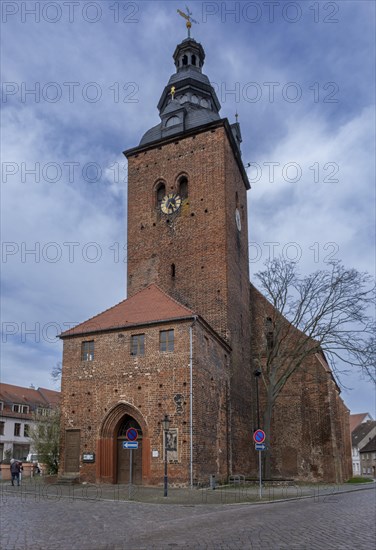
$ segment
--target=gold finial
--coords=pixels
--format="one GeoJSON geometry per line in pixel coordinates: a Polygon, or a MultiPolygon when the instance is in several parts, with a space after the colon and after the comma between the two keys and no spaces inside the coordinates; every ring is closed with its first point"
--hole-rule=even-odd
{"type": "Polygon", "coordinates": [[[171,93],[172,100],[174,100],[174,97],[176,90],[175,86],[172,86],[170,90],[170,95],[171,93]]]}
{"type": "Polygon", "coordinates": [[[198,24],[198,22],[191,17],[192,13],[189,9],[187,5],[186,7],[187,13],[185,13],[182,11],[178,9],[177,10],[178,14],[184,18],[186,19],[186,25],[188,32],[188,38],[190,38],[190,31],[192,24],[192,22],[198,24]]]}

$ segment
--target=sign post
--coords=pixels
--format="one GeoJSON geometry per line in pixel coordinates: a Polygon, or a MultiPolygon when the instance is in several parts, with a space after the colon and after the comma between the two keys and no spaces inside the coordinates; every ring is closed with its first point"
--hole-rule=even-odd
{"type": "Polygon", "coordinates": [[[261,452],[267,448],[264,444],[263,446],[264,440],[265,442],[266,435],[264,431],[260,429],[258,429],[254,432],[253,437],[253,439],[255,443],[255,449],[258,451],[259,455],[259,497],[261,500],[262,496],[262,465],[261,452]]]}
{"type": "Polygon", "coordinates": [[[132,486],[133,470],[133,449],[138,449],[138,442],[136,441],[138,437],[138,431],[134,428],[129,428],[126,433],[127,441],[123,441],[123,449],[130,449],[130,457],[129,478],[129,482],[128,495],[130,501],[131,499],[132,486]]]}

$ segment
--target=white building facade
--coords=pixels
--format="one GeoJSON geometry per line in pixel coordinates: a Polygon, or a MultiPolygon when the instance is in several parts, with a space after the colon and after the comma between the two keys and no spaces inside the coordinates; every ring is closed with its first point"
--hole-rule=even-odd
{"type": "Polygon", "coordinates": [[[60,398],[60,392],[42,388],[25,388],[8,384],[0,384],[0,461],[9,458],[13,458],[24,461],[29,453],[34,452],[30,435],[33,428],[38,420],[38,417],[42,418],[49,414],[54,409],[59,406],[60,398]]]}

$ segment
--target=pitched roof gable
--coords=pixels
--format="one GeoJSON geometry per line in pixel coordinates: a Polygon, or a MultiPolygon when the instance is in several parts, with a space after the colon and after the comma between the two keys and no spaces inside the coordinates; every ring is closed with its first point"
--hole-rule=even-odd
{"type": "Polygon", "coordinates": [[[354,429],[358,427],[361,423],[364,423],[367,419],[372,420],[372,417],[368,414],[370,413],[357,413],[359,414],[354,414],[350,415],[350,432],[352,433],[354,429]]]}
{"type": "Polygon", "coordinates": [[[156,285],[152,284],[146,288],[141,290],[130,298],[123,301],[86,321],[64,332],[59,336],[63,338],[80,334],[92,333],[138,325],[192,317],[194,312],[169,296],[156,285]]]}
{"type": "Polygon", "coordinates": [[[368,452],[372,452],[376,451],[376,436],[375,436],[361,449],[358,451],[361,453],[368,452]]]}
{"type": "Polygon", "coordinates": [[[6,403],[18,404],[33,405],[37,404],[42,406],[57,405],[60,400],[60,392],[55,391],[42,388],[35,389],[33,388],[26,388],[10,384],[0,383],[0,399],[6,403]]]}
{"type": "Polygon", "coordinates": [[[364,438],[375,428],[376,428],[376,421],[368,421],[361,424],[354,429],[351,435],[352,439],[352,446],[358,446],[359,442],[360,444],[364,438]]]}

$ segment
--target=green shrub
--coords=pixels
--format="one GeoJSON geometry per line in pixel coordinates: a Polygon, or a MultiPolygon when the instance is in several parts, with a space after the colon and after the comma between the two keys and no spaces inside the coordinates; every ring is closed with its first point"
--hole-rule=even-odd
{"type": "Polygon", "coordinates": [[[366,483],[373,482],[373,480],[372,478],[360,477],[353,477],[348,480],[347,483],[366,483]]]}

